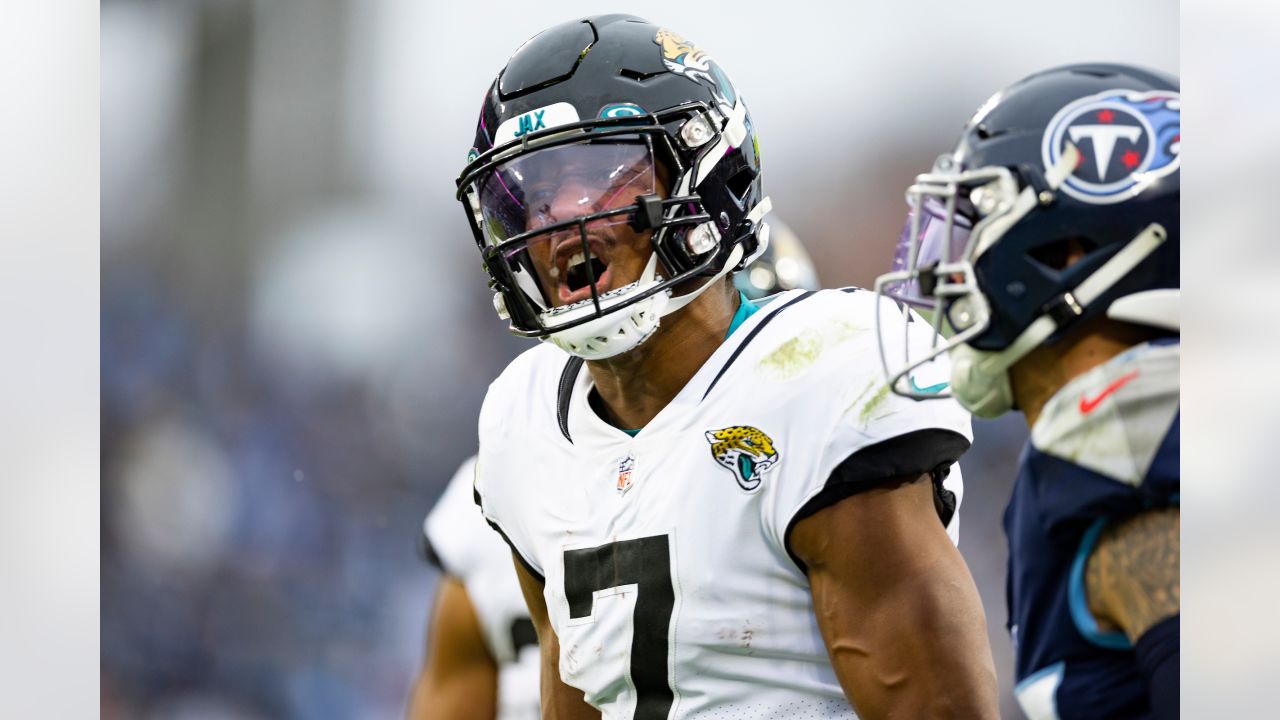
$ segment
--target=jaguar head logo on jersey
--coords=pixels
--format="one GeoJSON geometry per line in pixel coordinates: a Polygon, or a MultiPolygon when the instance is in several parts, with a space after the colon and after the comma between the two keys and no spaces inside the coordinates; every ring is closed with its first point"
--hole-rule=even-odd
{"type": "Polygon", "coordinates": [[[1136,92],[1116,89],[1081,98],[1063,107],[1047,125],[1042,143],[1042,159],[1046,168],[1055,166],[1069,141],[1080,151],[1080,158],[1073,174],[1067,178],[1062,190],[1073,198],[1092,204],[1107,204],[1121,202],[1135,196],[1161,178],[1176,172],[1180,166],[1180,93],[1170,91],[1136,92]]]}
{"type": "Polygon", "coordinates": [[[778,463],[779,455],[771,438],[761,430],[750,426],[733,426],[704,433],[711,446],[711,452],[715,461],[730,471],[734,476],[741,488],[749,492],[756,490],[762,482],[762,475],[778,463]]]}
{"type": "Polygon", "coordinates": [[[660,46],[664,63],[669,71],[686,77],[710,89],[726,111],[735,104],[736,93],[727,76],[712,57],[706,52],[672,31],[662,28],[655,34],[654,43],[660,46]]]}

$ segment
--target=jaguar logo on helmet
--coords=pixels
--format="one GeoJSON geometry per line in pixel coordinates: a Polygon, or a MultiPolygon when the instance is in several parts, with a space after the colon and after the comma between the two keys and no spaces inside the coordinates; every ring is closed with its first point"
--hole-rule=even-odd
{"type": "Polygon", "coordinates": [[[669,71],[686,77],[710,89],[726,111],[735,104],[736,93],[727,76],[712,57],[706,52],[672,31],[662,28],[655,34],[654,43],[660,46],[664,64],[669,71]]]}
{"type": "Polygon", "coordinates": [[[1180,94],[1172,91],[1137,92],[1117,89],[1078,99],[1059,110],[1048,124],[1042,143],[1042,159],[1046,168],[1054,167],[1069,141],[1081,153],[1075,169],[1062,186],[1063,192],[1078,200],[1093,204],[1111,204],[1131,199],[1162,178],[1177,172],[1180,166],[1180,94]]]}

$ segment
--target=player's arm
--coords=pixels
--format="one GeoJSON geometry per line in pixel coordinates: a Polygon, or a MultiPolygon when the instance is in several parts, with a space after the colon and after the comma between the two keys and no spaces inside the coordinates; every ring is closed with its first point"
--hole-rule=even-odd
{"type": "Polygon", "coordinates": [[[1154,718],[1178,718],[1180,641],[1180,511],[1177,507],[1145,512],[1106,528],[1089,557],[1085,578],[1089,609],[1097,619],[1123,631],[1133,645],[1142,671],[1148,682],[1154,718]]]}
{"type": "Polygon", "coordinates": [[[526,601],[538,639],[541,658],[540,675],[541,693],[541,711],[543,720],[600,720],[602,714],[584,700],[582,691],[566,684],[560,679],[558,668],[559,651],[558,638],[551,626],[543,592],[543,584],[528,572],[518,558],[513,555],[513,560],[521,589],[526,601]]]}
{"type": "Polygon", "coordinates": [[[898,478],[845,498],[797,522],[789,546],[807,567],[818,623],[840,683],[861,718],[868,720],[879,718],[998,718],[997,682],[980,598],[967,566],[949,538],[935,508],[933,484],[928,474],[913,478],[898,478]]]}
{"type": "Polygon", "coordinates": [[[497,665],[487,646],[473,605],[462,583],[455,578],[445,575],[441,580],[428,631],[427,661],[416,682],[410,699],[408,718],[416,720],[494,720],[497,712],[497,665]]]}

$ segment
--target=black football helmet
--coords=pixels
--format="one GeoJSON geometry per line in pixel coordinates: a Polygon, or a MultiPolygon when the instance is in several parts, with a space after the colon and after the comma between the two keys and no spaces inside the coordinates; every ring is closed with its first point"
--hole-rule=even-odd
{"type": "Polygon", "coordinates": [[[542,32],[517,49],[484,96],[474,147],[456,184],[495,291],[495,306],[515,334],[547,340],[580,357],[599,360],[631,349],[654,333],[661,317],[685,305],[716,280],[746,265],[762,248],[758,237],[770,202],[762,195],[758,141],[742,97],[713,58],[675,33],[630,15],[603,15],[563,23],[542,32]],[[611,233],[648,234],[652,253],[638,281],[604,291],[607,260],[598,252],[611,233]],[[551,207],[547,195],[570,183],[582,188],[573,213],[551,207]],[[550,244],[561,264],[539,274],[536,256],[545,258],[550,244]]]}
{"type": "Polygon", "coordinates": [[[881,338],[881,353],[890,387],[901,394],[919,398],[947,395],[914,386],[911,371],[950,350],[952,363],[951,394],[980,416],[995,416],[1013,407],[1006,369],[1036,346],[1054,344],[1083,322],[1101,316],[1178,332],[1179,273],[1180,95],[1176,77],[1123,64],[1078,64],[1039,72],[992,96],[967,123],[953,152],[938,159],[931,173],[920,175],[906,193],[911,210],[890,272],[877,279],[877,292],[924,310],[940,340],[923,358],[901,353],[906,338],[881,338]]]}

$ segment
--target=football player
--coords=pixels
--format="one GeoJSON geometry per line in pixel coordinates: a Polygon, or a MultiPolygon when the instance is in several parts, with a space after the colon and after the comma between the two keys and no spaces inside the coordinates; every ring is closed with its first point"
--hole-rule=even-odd
{"type": "MultiPolygon", "coordinates": [[[[518,585],[509,548],[476,510],[473,498],[474,456],[463,462],[424,521],[420,541],[422,553],[442,574],[428,629],[427,657],[410,696],[408,717],[412,720],[463,720],[515,720],[539,718],[538,657],[535,632],[518,585]]],[[[818,290],[816,270],[798,237],[776,217],[770,216],[771,239],[767,250],[734,278],[736,286],[748,298],[765,305],[777,293],[796,288],[818,290]]]]}
{"type": "Polygon", "coordinates": [[[1008,571],[1009,624],[1015,644],[1018,701],[1032,720],[1087,718],[1169,718],[1179,716],[1179,232],[1180,98],[1177,78],[1132,66],[1095,64],[1061,67],[1033,75],[994,95],[967,123],[953,152],[939,158],[932,172],[918,177],[907,193],[912,208],[892,272],[877,280],[877,292],[924,308],[938,342],[900,363],[903,329],[884,323],[880,329],[887,380],[897,393],[916,398],[945,397],[943,386],[922,387],[911,379],[944,353],[951,356],[950,392],[977,415],[990,417],[1018,408],[1032,431],[1004,520],[1010,552],[1008,571]]]}
{"type": "Polygon", "coordinates": [[[735,289],[727,275],[749,263],[768,243],[756,131],[741,95],[709,53],[673,32],[634,17],[611,14],[557,25],[520,46],[485,94],[473,149],[457,185],[495,293],[495,307],[516,334],[546,341],[517,358],[491,386],[480,415],[476,494],[485,516],[507,539],[540,641],[543,714],[552,718],[835,717],[941,717],[994,718],[997,713],[995,676],[976,587],[954,544],[961,480],[954,464],[970,443],[969,416],[955,403],[921,404],[891,395],[879,376],[874,327],[878,315],[911,331],[897,307],[866,292],[792,290],[759,309],[735,289]]]}

